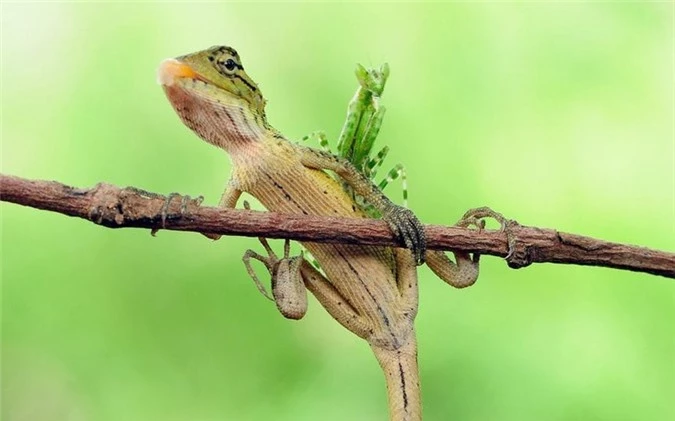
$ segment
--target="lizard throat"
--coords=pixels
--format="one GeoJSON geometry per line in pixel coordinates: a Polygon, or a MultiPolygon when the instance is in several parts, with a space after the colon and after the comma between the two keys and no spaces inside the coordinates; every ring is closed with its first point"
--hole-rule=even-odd
{"type": "MultiPolygon", "coordinates": [[[[207,142],[223,149],[233,157],[240,152],[249,148],[269,135],[271,128],[267,123],[264,115],[258,115],[245,106],[240,101],[217,97],[203,86],[183,86],[177,84],[163,86],[166,95],[175,110],[185,125],[195,132],[198,136],[207,142]]],[[[200,80],[192,83],[203,84],[200,80]]]]}

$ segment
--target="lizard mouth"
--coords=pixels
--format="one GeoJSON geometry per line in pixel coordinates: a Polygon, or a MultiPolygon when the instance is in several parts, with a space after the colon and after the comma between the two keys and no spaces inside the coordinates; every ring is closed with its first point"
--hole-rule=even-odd
{"type": "Polygon", "coordinates": [[[199,80],[208,84],[208,80],[195,71],[191,66],[183,62],[173,58],[169,58],[161,62],[157,74],[157,80],[160,85],[167,86],[171,86],[181,79],[188,79],[199,80]]]}

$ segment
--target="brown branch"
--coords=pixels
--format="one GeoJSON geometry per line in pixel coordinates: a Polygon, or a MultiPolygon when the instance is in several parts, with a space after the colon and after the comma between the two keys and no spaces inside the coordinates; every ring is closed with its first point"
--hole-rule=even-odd
{"type": "MultiPolygon", "coordinates": [[[[385,222],[377,220],[323,217],[227,209],[200,206],[201,199],[191,199],[187,196],[178,196],[167,202],[167,197],[130,187],[122,188],[102,182],[89,189],[79,189],[51,181],[36,181],[0,174],[0,200],[82,218],[110,228],[136,227],[155,230],[162,229],[213,233],[225,235],[262,236],[270,238],[286,238],[303,241],[364,244],[384,246],[400,246],[385,222]],[[162,213],[168,216],[162,221],[162,213]]],[[[479,231],[465,228],[425,225],[428,248],[440,250],[456,250],[503,257],[507,256],[510,242],[512,251],[507,260],[510,267],[517,268],[544,262],[598,266],[642,272],[675,278],[675,254],[634,246],[608,242],[578,235],[562,233],[555,230],[523,226],[509,220],[507,232],[487,230],[479,231]]]]}

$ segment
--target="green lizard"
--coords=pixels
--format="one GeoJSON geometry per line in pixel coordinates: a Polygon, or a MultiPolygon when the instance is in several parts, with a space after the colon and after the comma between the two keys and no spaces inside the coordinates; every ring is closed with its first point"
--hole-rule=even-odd
{"type": "MultiPolygon", "coordinates": [[[[233,168],[229,182],[220,202],[220,206],[234,208],[243,191],[258,199],[268,210],[277,212],[364,218],[368,216],[325,170],[333,172],[378,211],[407,249],[341,244],[302,243],[322,265],[325,276],[302,258],[291,262],[287,252],[281,260],[271,253],[266,260],[274,279],[282,282],[282,294],[289,289],[291,298],[302,293],[287,287],[302,283],[340,324],[369,343],[385,375],[391,420],[421,420],[421,408],[414,323],[418,307],[416,265],[424,262],[425,244],[422,226],[412,212],[389,201],[374,184],[346,159],[291,143],[269,124],[264,111],[265,101],[258,87],[245,72],[237,52],[229,47],[213,47],[206,50],[163,61],[157,75],[171,104],[184,123],[204,140],[225,150],[232,160],[233,168]]],[[[478,274],[477,258],[455,252],[456,265],[441,252],[429,251],[426,255],[426,262],[436,274],[455,287],[471,286],[478,274]]],[[[291,308],[289,302],[283,297],[276,303],[282,309],[291,308]]],[[[288,312],[301,317],[306,304],[299,303],[300,313],[288,312]]]]}

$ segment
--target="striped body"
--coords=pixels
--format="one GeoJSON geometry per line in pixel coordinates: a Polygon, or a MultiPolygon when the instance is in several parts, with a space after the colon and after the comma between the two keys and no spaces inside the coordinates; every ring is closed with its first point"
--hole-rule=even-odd
{"type": "MultiPolygon", "coordinates": [[[[409,310],[397,308],[399,294],[396,279],[394,258],[391,249],[370,246],[302,242],[319,262],[327,277],[340,293],[373,327],[373,335],[364,339],[387,348],[397,348],[412,329],[413,318],[409,310]]],[[[235,166],[231,176],[231,185],[254,196],[271,212],[343,217],[365,217],[337,182],[325,172],[305,167],[300,161],[294,146],[285,140],[271,137],[265,140],[267,147],[258,149],[257,153],[248,157],[249,161],[246,165],[235,166]]]]}

